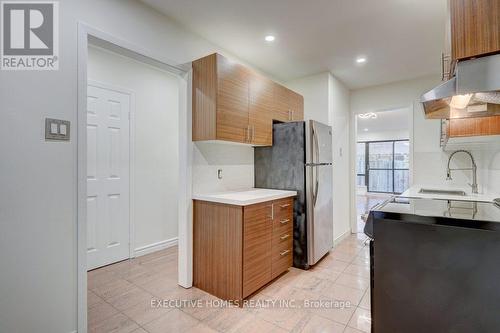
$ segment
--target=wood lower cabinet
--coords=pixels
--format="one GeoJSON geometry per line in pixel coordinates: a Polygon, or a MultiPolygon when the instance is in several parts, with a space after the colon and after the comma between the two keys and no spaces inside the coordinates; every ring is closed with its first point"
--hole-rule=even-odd
{"type": "Polygon", "coordinates": [[[193,277],[194,286],[220,298],[238,302],[249,296],[286,271],[292,266],[293,222],[293,198],[286,198],[242,207],[224,204],[194,200],[193,277]]]}
{"type": "Polygon", "coordinates": [[[192,63],[193,72],[192,97],[192,141],[221,140],[263,146],[272,146],[272,130],[273,120],[284,121],[292,121],[303,120],[303,97],[242,65],[232,61],[218,54],[213,54],[197,60],[192,63]]]}
{"type": "Polygon", "coordinates": [[[223,299],[237,300],[242,298],[242,284],[243,224],[234,222],[243,220],[243,212],[241,207],[213,203],[202,201],[194,201],[193,255],[193,284],[198,288],[206,291],[223,299]]]}
{"type": "Polygon", "coordinates": [[[450,0],[449,6],[450,10],[451,38],[451,52],[452,60],[460,60],[478,56],[500,52],[500,0],[450,0]]]}

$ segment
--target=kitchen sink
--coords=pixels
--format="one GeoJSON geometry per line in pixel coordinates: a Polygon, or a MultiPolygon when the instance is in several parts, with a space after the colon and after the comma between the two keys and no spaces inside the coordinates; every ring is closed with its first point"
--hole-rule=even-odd
{"type": "Polygon", "coordinates": [[[446,195],[461,196],[465,196],[468,194],[464,191],[458,190],[449,190],[429,189],[423,188],[421,189],[420,189],[419,193],[424,194],[429,194],[446,195]]]}

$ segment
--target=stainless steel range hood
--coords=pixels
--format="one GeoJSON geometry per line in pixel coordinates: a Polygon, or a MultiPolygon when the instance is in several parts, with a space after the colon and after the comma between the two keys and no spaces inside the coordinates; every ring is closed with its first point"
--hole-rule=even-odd
{"type": "Polygon", "coordinates": [[[500,54],[497,54],[470,60],[460,61],[457,64],[455,77],[443,83],[432,90],[424,94],[421,99],[424,107],[426,118],[433,119],[444,119],[468,117],[479,117],[493,115],[500,115],[500,54]]]}

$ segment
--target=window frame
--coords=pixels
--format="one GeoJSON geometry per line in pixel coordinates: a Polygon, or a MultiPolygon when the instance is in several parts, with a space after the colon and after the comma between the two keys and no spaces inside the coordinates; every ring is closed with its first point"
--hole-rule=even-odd
{"type": "MultiPolygon", "coordinates": [[[[367,192],[374,193],[399,194],[403,192],[395,192],[395,171],[409,171],[409,167],[407,168],[395,168],[395,148],[396,142],[408,142],[409,144],[409,139],[399,139],[397,140],[388,140],[366,141],[359,141],[356,143],[363,143],[365,146],[365,174],[364,172],[365,180],[365,185],[367,189],[367,192]],[[370,143],[392,143],[392,168],[370,168],[369,162],[369,151],[370,143]],[[392,171],[392,192],[378,191],[370,191],[370,182],[369,170],[392,171]]],[[[357,172],[357,176],[363,176],[363,174],[358,174],[357,172]]]]}

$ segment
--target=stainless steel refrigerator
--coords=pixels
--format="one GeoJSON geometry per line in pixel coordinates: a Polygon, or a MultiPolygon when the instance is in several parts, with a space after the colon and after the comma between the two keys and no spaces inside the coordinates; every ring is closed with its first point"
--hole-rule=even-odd
{"type": "Polygon", "coordinates": [[[318,262],[333,246],[333,230],[332,179],[333,175],[332,166],[332,131],[330,126],[312,120],[304,122],[277,123],[273,125],[273,147],[256,147],[254,151],[255,156],[255,187],[288,190],[294,190],[298,192],[294,207],[294,252],[293,261],[295,267],[306,269],[318,262]]]}

